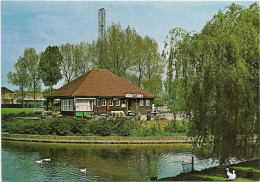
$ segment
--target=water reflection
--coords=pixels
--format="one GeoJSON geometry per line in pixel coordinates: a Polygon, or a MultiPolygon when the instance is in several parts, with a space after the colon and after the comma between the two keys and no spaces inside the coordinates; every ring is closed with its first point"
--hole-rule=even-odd
{"type": "MultiPolygon", "coordinates": [[[[14,181],[119,181],[123,180],[134,181],[146,181],[155,176],[159,178],[178,175],[182,170],[181,161],[190,162],[192,155],[192,146],[187,144],[165,145],[96,145],[74,144],[56,144],[38,143],[20,142],[2,141],[2,174],[3,180],[14,181]],[[51,157],[51,163],[43,164],[36,164],[35,161],[41,159],[51,157]],[[86,173],[80,172],[80,168],[88,168],[86,173]]],[[[195,169],[199,169],[198,170],[217,165],[217,163],[212,163],[212,159],[199,156],[199,158],[195,157],[195,169]]]]}

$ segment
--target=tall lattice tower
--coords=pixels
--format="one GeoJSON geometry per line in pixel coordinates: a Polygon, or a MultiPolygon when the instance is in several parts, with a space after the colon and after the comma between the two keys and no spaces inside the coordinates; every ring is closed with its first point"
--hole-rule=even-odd
{"type": "Polygon", "coordinates": [[[98,38],[102,40],[103,40],[105,32],[106,27],[105,24],[105,10],[106,9],[102,8],[98,10],[98,38]]]}

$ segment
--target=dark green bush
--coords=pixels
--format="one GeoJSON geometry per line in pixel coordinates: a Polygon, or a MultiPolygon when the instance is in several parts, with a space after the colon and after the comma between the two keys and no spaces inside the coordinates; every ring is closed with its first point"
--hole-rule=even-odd
{"type": "Polygon", "coordinates": [[[47,119],[41,120],[17,119],[14,117],[10,117],[8,116],[2,120],[2,131],[5,132],[20,134],[29,134],[50,135],[69,136],[67,135],[90,136],[112,136],[151,136],[168,136],[172,133],[186,133],[188,128],[187,124],[183,122],[177,122],[169,124],[165,129],[161,129],[161,128],[154,124],[150,126],[147,125],[146,121],[137,121],[130,118],[110,118],[95,120],[88,120],[76,119],[72,117],[58,118],[47,119]]]}
{"type": "Polygon", "coordinates": [[[168,132],[187,132],[188,130],[188,124],[184,122],[180,121],[177,121],[170,123],[166,128],[165,130],[168,132]]]}
{"type": "Polygon", "coordinates": [[[111,120],[107,119],[99,119],[101,120],[97,120],[90,125],[90,131],[94,134],[96,134],[102,136],[108,136],[112,134],[113,128],[111,120]]]}
{"type": "Polygon", "coordinates": [[[134,122],[135,122],[137,121],[127,118],[115,118],[114,122],[113,123],[114,129],[113,133],[118,134],[120,136],[130,136],[131,131],[133,130],[135,125],[134,126],[134,122]]]}
{"type": "Polygon", "coordinates": [[[53,119],[53,120],[50,125],[51,131],[51,133],[56,133],[56,135],[62,136],[66,136],[70,134],[71,132],[72,127],[71,127],[70,123],[65,119],[67,118],[62,118],[58,119],[57,118],[53,119]]]}

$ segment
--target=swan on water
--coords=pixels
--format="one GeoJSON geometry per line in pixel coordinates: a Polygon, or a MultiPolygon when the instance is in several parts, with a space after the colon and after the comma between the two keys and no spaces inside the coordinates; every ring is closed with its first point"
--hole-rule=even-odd
{"type": "Polygon", "coordinates": [[[50,162],[51,158],[46,158],[48,159],[43,159],[43,161],[50,162]]]}
{"type": "Polygon", "coordinates": [[[86,172],[88,170],[85,168],[79,170],[82,172],[86,172]]]}
{"type": "Polygon", "coordinates": [[[35,162],[41,164],[43,163],[43,160],[40,160],[38,161],[35,162]]]}

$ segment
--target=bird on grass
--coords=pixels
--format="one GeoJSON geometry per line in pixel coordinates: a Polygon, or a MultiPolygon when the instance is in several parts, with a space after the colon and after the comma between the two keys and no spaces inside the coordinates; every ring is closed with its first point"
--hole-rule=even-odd
{"type": "Polygon", "coordinates": [[[224,169],[228,172],[227,173],[228,178],[233,174],[229,172],[229,168],[224,169]]]}
{"type": "Polygon", "coordinates": [[[88,170],[85,168],[79,170],[82,172],[86,172],[88,170]]]}
{"type": "Polygon", "coordinates": [[[229,180],[233,180],[231,181],[235,180],[236,176],[235,172],[237,171],[233,170],[232,173],[233,171],[232,175],[227,179],[229,180]]]}
{"type": "Polygon", "coordinates": [[[231,174],[229,171],[229,168],[224,169],[227,171],[228,180],[232,180],[233,181],[236,177],[235,171],[236,172],[234,169],[231,174]]]}

